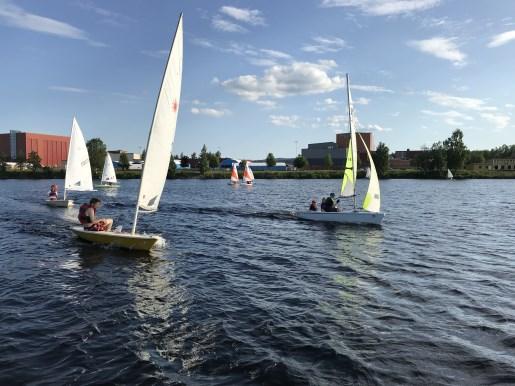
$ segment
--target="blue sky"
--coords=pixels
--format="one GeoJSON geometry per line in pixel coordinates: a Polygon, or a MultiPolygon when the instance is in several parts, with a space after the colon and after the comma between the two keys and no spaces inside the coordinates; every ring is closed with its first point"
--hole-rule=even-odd
{"type": "Polygon", "coordinates": [[[376,142],[383,141],[393,150],[420,148],[447,137],[454,128],[463,128],[468,148],[481,149],[515,142],[515,73],[513,66],[515,55],[515,2],[510,0],[319,0],[246,1],[40,0],[0,0],[0,132],[15,130],[67,134],[75,113],[87,139],[100,136],[111,149],[120,148],[137,151],[145,145],[168,49],[180,12],[184,12],[185,34],[183,88],[174,153],[198,151],[203,144],[226,155],[251,159],[264,158],[270,150],[277,156],[293,157],[297,140],[299,149],[312,142],[333,141],[336,133],[346,130],[344,75],[349,72],[361,130],[374,131],[376,142]]]}

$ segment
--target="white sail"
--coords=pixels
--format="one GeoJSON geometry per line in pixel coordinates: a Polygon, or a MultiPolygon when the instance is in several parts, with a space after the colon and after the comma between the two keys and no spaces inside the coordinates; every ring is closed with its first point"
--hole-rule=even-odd
{"type": "Polygon", "coordinates": [[[353,119],[353,108],[350,89],[349,77],[347,73],[346,77],[347,83],[348,111],[349,131],[350,137],[348,145],[346,162],[341,191],[341,196],[344,197],[355,196],[357,167],[357,151],[356,134],[353,119]]]}
{"type": "Polygon", "coordinates": [[[101,181],[103,183],[116,183],[117,181],[116,175],[112,160],[109,153],[107,152],[105,159],[101,181]]]}
{"type": "Polygon", "coordinates": [[[366,173],[365,178],[370,179],[371,175],[371,171],[369,167],[366,168],[366,173]]]}
{"type": "Polygon", "coordinates": [[[181,15],[167,62],[158,98],[150,131],[146,151],[146,155],[137,203],[137,209],[132,231],[135,232],[138,208],[148,211],[156,211],[165,185],[176,128],[177,116],[179,108],[182,76],[183,48],[183,24],[181,15]]]}
{"type": "Polygon", "coordinates": [[[93,190],[92,176],[88,152],[84,138],[78,123],[74,116],[72,124],[71,137],[69,147],[65,180],[65,191],[89,191],[93,190]]]}
{"type": "Polygon", "coordinates": [[[453,175],[451,171],[449,170],[451,169],[448,169],[447,174],[447,179],[453,179],[453,175]]]}
{"type": "Polygon", "coordinates": [[[370,152],[363,139],[361,135],[359,136],[366,150],[370,165],[370,179],[368,189],[366,194],[362,205],[363,209],[369,212],[380,212],[380,189],[378,177],[374,163],[370,152]]]}

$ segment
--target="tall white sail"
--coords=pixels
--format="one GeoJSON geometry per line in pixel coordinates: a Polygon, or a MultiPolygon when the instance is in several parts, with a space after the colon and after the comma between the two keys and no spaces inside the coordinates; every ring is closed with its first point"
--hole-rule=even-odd
{"type": "Polygon", "coordinates": [[[71,137],[69,147],[65,180],[65,191],[89,191],[93,190],[92,176],[88,152],[84,138],[78,123],[74,116],[72,124],[71,137]]]}
{"type": "Polygon", "coordinates": [[[451,171],[449,170],[451,169],[448,169],[447,174],[447,179],[453,179],[453,175],[451,171]]]}
{"type": "Polygon", "coordinates": [[[353,108],[350,89],[349,77],[347,73],[346,77],[347,85],[348,109],[348,113],[349,131],[350,137],[347,150],[347,157],[341,191],[341,196],[344,197],[355,196],[357,167],[357,153],[356,134],[353,119],[353,108]]]}
{"type": "MultiPolygon", "coordinates": [[[[166,66],[158,98],[150,131],[146,151],[146,155],[137,204],[137,210],[140,208],[147,211],[153,211],[157,210],[166,179],[176,128],[177,116],[179,108],[182,76],[183,48],[183,23],[181,14],[166,66]]],[[[132,231],[135,232],[137,217],[136,213],[132,231]]]]}
{"type": "Polygon", "coordinates": [[[370,177],[368,189],[363,202],[363,209],[369,212],[380,212],[380,189],[378,177],[374,163],[370,152],[363,139],[361,135],[359,136],[366,150],[370,165],[370,177]]]}
{"type": "Polygon", "coordinates": [[[105,159],[101,181],[103,183],[116,183],[117,181],[116,175],[112,160],[110,156],[109,152],[107,152],[105,159]]]}

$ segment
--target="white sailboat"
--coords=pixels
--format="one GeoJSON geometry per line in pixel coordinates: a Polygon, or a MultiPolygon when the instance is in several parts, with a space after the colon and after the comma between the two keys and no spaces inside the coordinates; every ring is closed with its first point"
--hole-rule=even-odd
{"type": "Polygon", "coordinates": [[[182,75],[183,51],[183,19],[181,14],[171,48],[157,101],[146,149],[146,157],[144,165],[131,233],[103,232],[86,231],[81,227],[72,228],[73,232],[81,238],[95,243],[112,245],[117,247],[140,250],[150,250],[161,238],[156,235],[137,234],[136,229],[139,212],[152,212],[157,211],[162,192],[165,184],[175,134],[180,98],[182,75]]]}
{"type": "Polygon", "coordinates": [[[359,136],[366,150],[370,165],[370,178],[367,192],[363,201],[362,207],[358,208],[356,202],[357,147],[356,138],[356,133],[353,120],[353,110],[350,89],[349,77],[347,73],[347,84],[348,114],[350,139],[347,151],[347,156],[340,197],[343,198],[353,198],[353,210],[345,211],[328,212],[316,211],[301,211],[297,212],[297,216],[302,219],[314,221],[347,223],[356,224],[372,224],[379,225],[384,217],[384,213],[380,212],[380,189],[379,182],[375,166],[369,150],[361,136],[359,136]]]}
{"type": "Polygon", "coordinates": [[[231,176],[229,184],[231,185],[235,185],[239,184],[239,177],[237,169],[237,163],[233,163],[232,166],[231,176]]]}
{"type": "Polygon", "coordinates": [[[118,187],[117,179],[116,174],[112,160],[108,151],[105,158],[101,180],[101,184],[95,186],[98,188],[113,188],[118,187]]]}
{"type": "Polygon", "coordinates": [[[88,151],[86,145],[81,129],[75,117],[74,116],[72,123],[71,136],[69,145],[65,179],[63,199],[53,200],[47,200],[46,202],[49,206],[56,207],[69,207],[73,206],[73,200],[67,199],[67,191],[93,191],[93,186],[91,170],[88,151]]]}
{"type": "Polygon", "coordinates": [[[451,180],[453,179],[453,175],[451,171],[450,170],[449,168],[447,171],[447,179],[451,180]]]}
{"type": "Polygon", "coordinates": [[[245,167],[243,175],[243,183],[247,185],[252,185],[254,180],[255,179],[252,171],[250,167],[250,163],[248,160],[245,165],[245,167]]]}
{"type": "Polygon", "coordinates": [[[370,179],[371,175],[371,171],[370,167],[367,167],[366,169],[366,173],[365,177],[366,179],[370,179]]]}

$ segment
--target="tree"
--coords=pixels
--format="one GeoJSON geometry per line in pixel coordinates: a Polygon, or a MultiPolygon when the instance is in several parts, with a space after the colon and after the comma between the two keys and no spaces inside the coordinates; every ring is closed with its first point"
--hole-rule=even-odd
{"type": "Polygon", "coordinates": [[[212,168],[218,168],[220,164],[220,160],[219,155],[218,157],[219,152],[215,153],[208,153],[209,167],[212,168]]]}
{"type": "Polygon", "coordinates": [[[20,154],[16,157],[16,168],[18,168],[20,170],[24,170],[26,166],[27,161],[25,157],[20,154]]]}
{"type": "Polygon", "coordinates": [[[141,160],[144,161],[146,157],[146,149],[144,149],[141,154],[141,160]]]}
{"type": "Polygon", "coordinates": [[[190,160],[188,156],[184,155],[182,155],[180,162],[181,167],[185,168],[189,166],[190,166],[190,160]]]}
{"type": "Polygon", "coordinates": [[[420,154],[416,156],[415,161],[415,166],[421,169],[425,173],[429,172],[432,168],[431,163],[431,155],[429,149],[426,148],[428,147],[423,147],[423,153],[420,154]]]}
{"type": "Polygon", "coordinates": [[[460,129],[456,129],[449,138],[444,141],[443,145],[446,151],[447,165],[448,168],[453,170],[462,169],[467,155],[467,148],[463,141],[463,133],[460,129]]]}
{"type": "Polygon", "coordinates": [[[472,151],[468,153],[467,163],[470,164],[475,164],[484,163],[485,161],[484,152],[482,151],[472,151]]]}
{"type": "Polygon", "coordinates": [[[209,168],[209,162],[207,148],[205,144],[204,144],[201,150],[200,156],[200,160],[199,167],[201,176],[202,175],[204,175],[209,168]]]}
{"type": "Polygon", "coordinates": [[[266,163],[268,167],[274,167],[276,164],[276,159],[273,153],[268,153],[267,157],[266,158],[266,163]]]}
{"type": "Polygon", "coordinates": [[[0,154],[0,172],[5,172],[7,169],[7,163],[8,157],[3,154],[0,154]]]}
{"type": "Polygon", "coordinates": [[[444,170],[446,165],[446,151],[442,143],[443,142],[437,142],[432,145],[430,152],[430,168],[431,170],[440,172],[444,170]]]}
{"type": "Polygon", "coordinates": [[[98,174],[102,171],[107,151],[106,146],[100,138],[94,138],[89,140],[86,144],[88,151],[90,162],[91,167],[94,174],[98,174]]]}
{"type": "Polygon", "coordinates": [[[41,158],[36,151],[31,151],[28,156],[27,161],[31,168],[34,173],[39,169],[42,167],[41,162],[41,158]]]}
{"type": "Polygon", "coordinates": [[[301,155],[299,155],[294,159],[293,163],[295,167],[301,169],[307,166],[308,164],[307,160],[301,155]]]}
{"type": "Polygon", "coordinates": [[[128,170],[130,165],[127,153],[126,152],[122,152],[121,154],[120,152],[119,165],[122,170],[128,170]]]}
{"type": "Polygon", "coordinates": [[[247,160],[242,160],[241,162],[240,160],[239,167],[241,169],[245,169],[245,168],[247,164],[247,160]]]}
{"type": "Polygon", "coordinates": [[[332,157],[330,153],[327,153],[324,160],[324,165],[326,168],[327,169],[331,169],[333,166],[333,162],[332,157]]]}
{"type": "Polygon", "coordinates": [[[190,157],[190,167],[193,168],[197,168],[198,166],[198,160],[196,152],[193,152],[190,157]]]}
{"type": "Polygon", "coordinates": [[[171,155],[170,158],[170,160],[168,168],[167,178],[171,178],[175,177],[176,170],[176,166],[175,161],[173,155],[171,155]]]}
{"type": "Polygon", "coordinates": [[[379,143],[372,157],[376,168],[377,173],[379,177],[384,177],[389,169],[389,148],[384,143],[380,142],[379,143]]]}

